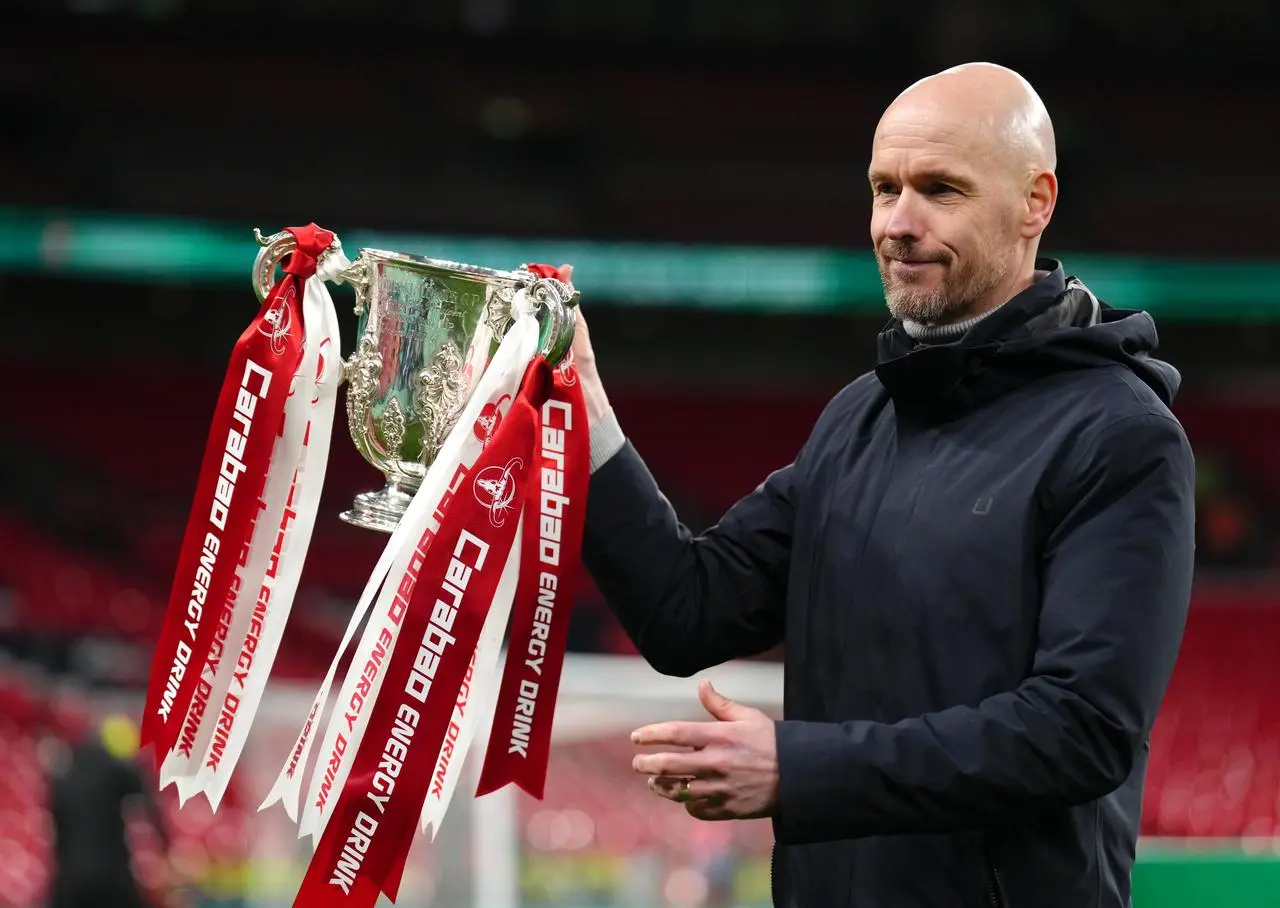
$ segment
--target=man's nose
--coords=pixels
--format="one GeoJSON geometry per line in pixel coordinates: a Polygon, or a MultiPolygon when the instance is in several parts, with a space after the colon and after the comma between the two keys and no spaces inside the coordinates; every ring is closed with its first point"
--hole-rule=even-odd
{"type": "Polygon", "coordinates": [[[886,238],[898,241],[917,241],[922,238],[923,232],[921,201],[918,195],[908,190],[904,190],[893,203],[886,226],[886,238]]]}

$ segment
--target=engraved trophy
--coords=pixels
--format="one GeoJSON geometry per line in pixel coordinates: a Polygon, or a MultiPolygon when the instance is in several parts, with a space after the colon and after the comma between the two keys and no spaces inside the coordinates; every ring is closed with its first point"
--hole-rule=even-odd
{"type": "MultiPolygon", "coordinates": [[[[401,253],[362,248],[354,261],[335,279],[353,286],[358,320],[356,350],[343,365],[349,432],[357,450],[386,478],[383,489],[358,494],[351,508],[339,516],[350,524],[389,533],[395,529],[507,330],[513,325],[512,306],[521,290],[533,306],[540,325],[540,351],[554,367],[567,356],[572,344],[579,293],[555,278],[540,277],[523,266],[516,271],[502,271],[401,253]]],[[[270,294],[277,264],[296,247],[295,239],[288,231],[265,237],[254,231],[261,246],[253,270],[253,283],[260,302],[270,294]]]]}

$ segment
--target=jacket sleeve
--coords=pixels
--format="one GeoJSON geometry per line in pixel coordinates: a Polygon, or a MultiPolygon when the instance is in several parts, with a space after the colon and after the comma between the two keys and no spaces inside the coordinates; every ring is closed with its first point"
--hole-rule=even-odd
{"type": "Polygon", "coordinates": [[[781,641],[794,516],[794,465],[773,472],[758,488],[731,508],[715,527],[696,537],[683,525],[629,441],[591,476],[583,545],[583,561],[626,632],[646,660],[661,673],[686,677],[715,664],[765,651],[781,641]]]}
{"type": "Polygon", "coordinates": [[[1016,689],[994,695],[975,706],[956,707],[890,724],[861,721],[838,723],[781,722],[776,725],[780,779],[779,805],[774,818],[775,835],[784,845],[898,833],[944,832],[980,825],[1041,808],[1069,806],[1096,800],[1119,787],[1128,777],[1147,738],[1174,667],[1189,604],[1194,558],[1194,462],[1181,427],[1167,415],[1130,416],[1106,428],[1072,473],[1069,500],[1047,540],[1043,556],[1043,587],[1037,649],[1029,675],[1016,689]]]}

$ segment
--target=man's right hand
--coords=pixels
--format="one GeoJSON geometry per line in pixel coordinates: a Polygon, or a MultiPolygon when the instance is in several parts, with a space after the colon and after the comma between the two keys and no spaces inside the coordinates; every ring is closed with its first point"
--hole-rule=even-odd
{"type": "MultiPolygon", "coordinates": [[[[594,427],[598,422],[611,408],[597,369],[595,354],[592,346],[587,323],[580,304],[576,309],[576,321],[574,337],[572,345],[572,355],[581,384],[588,415],[589,427],[594,427]]],[[[573,265],[562,265],[560,271],[567,282],[572,283],[573,265]]]]}

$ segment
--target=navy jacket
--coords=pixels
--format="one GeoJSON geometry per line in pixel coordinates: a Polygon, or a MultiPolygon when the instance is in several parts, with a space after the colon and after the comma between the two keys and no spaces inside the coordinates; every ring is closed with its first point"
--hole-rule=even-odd
{"type": "Polygon", "coordinates": [[[1176,370],[1150,356],[1158,339],[1150,316],[1106,307],[1054,262],[1042,261],[1048,275],[950,344],[920,345],[892,322],[878,338],[878,366],[834,397],[793,463],[775,472],[700,537],[683,527],[630,444],[598,469],[591,482],[583,560],[643,656],[660,672],[681,676],[785,642],[784,720],[776,724],[781,790],[775,816],[774,901],[781,908],[1085,908],[1128,907],[1150,730],[1176,659],[1189,601],[1194,556],[1193,458],[1183,430],[1167,409],[1180,381],[1176,370]]]}

